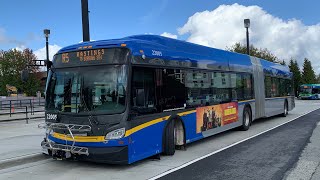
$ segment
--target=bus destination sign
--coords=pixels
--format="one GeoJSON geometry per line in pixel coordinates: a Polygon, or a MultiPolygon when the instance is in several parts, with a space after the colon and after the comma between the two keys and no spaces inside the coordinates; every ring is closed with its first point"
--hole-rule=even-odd
{"type": "Polygon", "coordinates": [[[103,49],[99,48],[101,49],[91,49],[81,50],[70,52],[66,52],[59,54],[58,53],[55,57],[54,64],[55,67],[64,67],[83,66],[99,64],[120,64],[125,63],[129,53],[129,49],[119,48],[113,48],[103,49]]]}
{"type": "Polygon", "coordinates": [[[105,50],[103,49],[97,49],[93,50],[90,50],[82,51],[67,53],[63,53],[61,59],[62,57],[62,63],[69,63],[70,59],[69,55],[73,56],[72,59],[80,61],[99,61],[103,60],[103,55],[105,54],[105,50]]]}

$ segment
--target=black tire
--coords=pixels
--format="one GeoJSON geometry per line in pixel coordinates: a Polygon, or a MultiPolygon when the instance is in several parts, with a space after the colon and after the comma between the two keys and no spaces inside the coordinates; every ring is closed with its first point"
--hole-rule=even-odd
{"type": "Polygon", "coordinates": [[[288,114],[288,103],[286,100],[284,104],[284,109],[282,114],[280,114],[284,117],[286,117],[288,114]]]}
{"type": "Polygon", "coordinates": [[[174,128],[174,122],[175,124],[174,120],[171,120],[167,125],[165,131],[164,139],[163,150],[163,154],[166,155],[174,155],[175,153],[175,145],[174,128]]]}
{"type": "Polygon", "coordinates": [[[243,111],[242,122],[242,126],[240,126],[240,129],[243,131],[247,131],[249,128],[252,121],[252,116],[250,108],[247,106],[246,105],[243,111]]]}

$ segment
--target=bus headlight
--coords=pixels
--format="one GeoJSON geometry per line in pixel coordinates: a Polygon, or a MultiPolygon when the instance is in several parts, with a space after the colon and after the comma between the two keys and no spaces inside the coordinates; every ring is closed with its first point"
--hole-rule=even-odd
{"type": "Polygon", "coordinates": [[[125,134],[125,128],[119,128],[121,129],[117,129],[108,133],[105,138],[107,140],[118,139],[122,138],[125,134]]]}

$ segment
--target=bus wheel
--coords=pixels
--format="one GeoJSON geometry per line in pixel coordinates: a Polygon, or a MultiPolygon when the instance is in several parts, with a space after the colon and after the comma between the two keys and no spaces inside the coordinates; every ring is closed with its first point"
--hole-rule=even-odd
{"type": "Polygon", "coordinates": [[[249,107],[246,106],[243,111],[243,117],[242,126],[240,128],[241,130],[246,131],[249,129],[251,121],[252,121],[251,111],[249,107]]]}
{"type": "Polygon", "coordinates": [[[167,124],[165,131],[164,139],[163,150],[163,154],[168,155],[174,155],[175,151],[175,122],[176,121],[172,120],[167,124]]]}
{"type": "Polygon", "coordinates": [[[288,114],[288,105],[287,101],[285,101],[284,106],[284,110],[282,114],[283,117],[286,117],[288,114]]]}

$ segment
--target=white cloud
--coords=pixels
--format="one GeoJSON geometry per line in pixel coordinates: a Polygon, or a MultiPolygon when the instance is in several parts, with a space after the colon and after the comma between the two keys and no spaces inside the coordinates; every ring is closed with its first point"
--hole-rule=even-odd
{"type": "Polygon", "coordinates": [[[176,35],[166,32],[163,33],[159,36],[169,37],[167,38],[177,39],[177,35],[176,35]]]}
{"type": "Polygon", "coordinates": [[[21,46],[18,46],[14,48],[11,49],[14,50],[14,49],[18,51],[22,51],[27,48],[27,47],[23,45],[19,45],[21,46]]]}
{"type": "Polygon", "coordinates": [[[6,30],[5,29],[0,27],[0,45],[3,44],[5,45],[10,44],[14,44],[18,46],[23,46],[25,43],[14,38],[10,37],[6,34],[6,30]]]}
{"type": "MultiPolygon", "coordinates": [[[[62,47],[59,46],[55,44],[53,45],[49,45],[49,60],[53,61],[53,57],[62,47]]],[[[36,56],[38,60],[46,60],[46,47],[44,47],[34,51],[34,53],[36,56]]],[[[39,68],[43,71],[46,71],[46,68],[44,67],[39,68]]]]}
{"type": "MultiPolygon", "coordinates": [[[[88,42],[92,42],[97,40],[91,40],[88,42]]],[[[79,43],[83,43],[83,40],[82,40],[80,41],[79,42],[79,43]]]]}
{"type": "Polygon", "coordinates": [[[258,6],[245,6],[237,4],[233,4],[231,5],[221,5],[217,8],[211,11],[205,11],[196,13],[188,19],[187,23],[178,29],[179,34],[182,35],[189,34],[187,41],[207,46],[224,49],[228,46],[229,47],[238,42],[245,44],[245,30],[243,22],[244,19],[249,18],[251,22],[251,26],[249,31],[250,35],[250,43],[259,48],[267,48],[279,58],[284,59],[288,62],[291,57],[297,59],[300,66],[302,66],[304,57],[307,57],[312,62],[315,72],[320,73],[320,50],[320,23],[315,25],[308,26],[296,19],[284,20],[269,14],[260,7],[258,6]]]}
{"type": "MultiPolygon", "coordinates": [[[[45,60],[46,58],[46,47],[41,48],[34,51],[33,52],[38,60],[45,60]]],[[[53,58],[53,57],[62,47],[59,46],[55,44],[53,45],[49,45],[49,58],[52,62],[53,58]]],[[[22,45],[20,46],[18,46],[14,48],[11,48],[19,51],[22,51],[27,48],[26,46],[22,45]]]]}
{"type": "MultiPolygon", "coordinates": [[[[62,47],[59,46],[55,44],[53,45],[49,45],[49,58],[52,62],[53,57],[62,47]]],[[[41,60],[45,60],[46,58],[46,47],[42,47],[44,48],[41,48],[37,50],[34,51],[35,56],[36,54],[37,59],[41,60]]]]}

